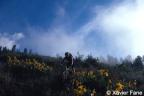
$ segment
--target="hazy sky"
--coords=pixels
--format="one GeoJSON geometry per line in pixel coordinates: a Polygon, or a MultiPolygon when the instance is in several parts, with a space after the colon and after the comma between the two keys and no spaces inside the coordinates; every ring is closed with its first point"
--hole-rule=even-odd
{"type": "Polygon", "coordinates": [[[143,55],[144,53],[144,9],[144,0],[0,0],[0,46],[6,46],[10,48],[15,44],[17,44],[18,48],[22,49],[27,48],[44,55],[49,55],[64,54],[65,51],[69,51],[75,54],[79,52],[86,55],[91,54],[95,56],[102,56],[111,55],[120,57],[121,56],[125,56],[130,55],[134,56],[139,55],[143,55]]]}

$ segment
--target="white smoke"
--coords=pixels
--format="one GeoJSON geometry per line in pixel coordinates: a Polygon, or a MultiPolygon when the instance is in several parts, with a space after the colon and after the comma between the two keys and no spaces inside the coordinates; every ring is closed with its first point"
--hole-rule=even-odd
{"type": "Polygon", "coordinates": [[[95,29],[97,28],[106,35],[103,36],[107,39],[108,42],[107,42],[110,48],[111,49],[101,49],[104,50],[110,51],[111,56],[112,55],[118,52],[120,53],[118,55],[122,56],[131,54],[133,56],[139,55],[143,55],[144,53],[144,43],[143,45],[144,37],[144,0],[124,0],[120,3],[114,4],[109,5],[111,6],[104,7],[104,6],[99,8],[99,10],[95,9],[96,13],[96,14],[92,20],[88,23],[90,24],[88,28],[95,29]]]}
{"type": "Polygon", "coordinates": [[[25,36],[21,33],[7,34],[9,33],[0,33],[0,46],[4,47],[8,47],[6,48],[11,49],[13,45],[15,45],[16,44],[18,48],[19,46],[18,41],[24,37],[25,36]]]}
{"type": "MultiPolygon", "coordinates": [[[[108,6],[102,6],[93,10],[95,13],[88,22],[87,22],[76,30],[73,30],[76,32],[71,32],[70,29],[65,26],[65,21],[58,20],[58,24],[54,24],[52,25],[52,29],[47,31],[47,29],[44,33],[43,30],[38,31],[34,29],[30,30],[31,34],[31,38],[29,38],[27,44],[38,52],[47,55],[62,54],[66,51],[71,51],[69,52],[75,53],[79,52],[83,54],[87,54],[92,53],[98,55],[104,55],[123,56],[131,55],[133,56],[140,55],[144,54],[144,43],[143,45],[144,37],[144,6],[144,0],[122,0],[121,2],[117,3],[113,3],[108,6]],[[102,34],[101,38],[98,41],[98,36],[91,42],[87,42],[87,40],[93,38],[88,36],[93,32],[94,32],[98,34],[102,34]],[[97,46],[92,45],[96,42],[97,46]],[[104,45],[101,47],[99,47],[99,44],[104,45]]],[[[60,15],[64,18],[67,13],[65,9],[63,8],[57,12],[60,15]]],[[[60,19],[62,18],[58,18],[55,20],[60,19]]]]}

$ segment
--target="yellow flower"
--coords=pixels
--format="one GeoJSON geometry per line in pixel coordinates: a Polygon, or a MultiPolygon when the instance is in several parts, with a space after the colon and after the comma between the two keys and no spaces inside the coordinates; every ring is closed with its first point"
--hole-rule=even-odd
{"type": "Polygon", "coordinates": [[[75,89],[74,89],[76,96],[83,96],[84,94],[87,90],[85,86],[81,84],[82,85],[80,85],[75,89]]]}
{"type": "Polygon", "coordinates": [[[116,91],[122,91],[124,89],[124,85],[119,82],[117,83],[116,84],[116,91]]]}
{"type": "Polygon", "coordinates": [[[108,77],[109,76],[108,71],[109,70],[104,69],[100,69],[99,71],[102,76],[104,76],[108,77]]]}

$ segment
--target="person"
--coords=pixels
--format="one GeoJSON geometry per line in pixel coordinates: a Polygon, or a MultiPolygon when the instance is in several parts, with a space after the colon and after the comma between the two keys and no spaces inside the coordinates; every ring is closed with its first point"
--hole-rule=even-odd
{"type": "Polygon", "coordinates": [[[62,62],[65,64],[66,68],[73,68],[73,57],[71,53],[67,52],[65,52],[65,56],[62,62]]]}
{"type": "Polygon", "coordinates": [[[70,95],[74,93],[72,92],[73,86],[74,73],[73,75],[74,71],[75,73],[74,68],[74,60],[72,54],[68,52],[65,52],[65,56],[62,61],[62,63],[65,67],[65,72],[64,70],[63,75],[64,85],[67,91],[67,94],[70,94],[68,96],[72,96],[74,95],[70,95]]]}
{"type": "Polygon", "coordinates": [[[63,74],[64,74],[64,77],[67,78],[69,74],[70,75],[73,75],[74,70],[74,66],[73,62],[74,60],[72,54],[68,52],[65,52],[65,56],[62,61],[63,65],[65,65],[66,68],[63,74]]]}

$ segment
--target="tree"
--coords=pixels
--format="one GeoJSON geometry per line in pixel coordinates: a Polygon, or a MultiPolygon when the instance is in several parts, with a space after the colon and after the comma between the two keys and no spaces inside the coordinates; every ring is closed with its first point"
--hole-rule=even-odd
{"type": "Polygon", "coordinates": [[[118,64],[119,63],[117,58],[109,55],[107,57],[107,63],[111,65],[118,64]]]}
{"type": "Polygon", "coordinates": [[[86,64],[92,67],[98,67],[99,61],[99,59],[98,58],[94,58],[92,55],[88,55],[86,59],[85,57],[85,61],[84,59],[85,63],[88,63],[86,64]]]}
{"type": "Polygon", "coordinates": [[[134,61],[133,63],[133,67],[137,69],[142,69],[143,67],[142,57],[141,56],[137,56],[134,61]]]}
{"type": "Polygon", "coordinates": [[[12,52],[15,52],[16,50],[16,45],[13,45],[12,50],[12,52]]]}
{"type": "Polygon", "coordinates": [[[8,51],[7,47],[3,47],[2,53],[3,51],[4,53],[7,52],[8,52],[8,51]]]}
{"type": "Polygon", "coordinates": [[[29,52],[29,54],[32,54],[32,49],[30,49],[29,52]]]}
{"type": "Polygon", "coordinates": [[[129,54],[123,61],[122,59],[122,64],[123,64],[128,67],[131,67],[132,65],[132,58],[129,54]]]}
{"type": "Polygon", "coordinates": [[[27,48],[24,48],[24,54],[27,54],[27,48]]]}
{"type": "Polygon", "coordinates": [[[74,62],[75,64],[76,62],[75,67],[80,67],[83,63],[83,61],[84,55],[83,55],[78,52],[77,51],[77,55],[74,60],[74,62]]]}
{"type": "Polygon", "coordinates": [[[0,53],[2,50],[2,46],[0,46],[0,53]]]}

